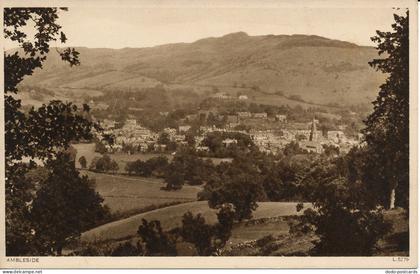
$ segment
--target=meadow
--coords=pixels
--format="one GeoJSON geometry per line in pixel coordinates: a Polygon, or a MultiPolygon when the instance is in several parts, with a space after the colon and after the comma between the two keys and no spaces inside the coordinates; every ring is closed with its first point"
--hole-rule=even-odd
{"type": "MultiPolygon", "coordinates": [[[[208,208],[208,201],[196,201],[167,207],[132,216],[128,218],[105,224],[90,230],[83,233],[81,237],[81,242],[99,242],[122,239],[135,236],[142,219],[151,220],[159,220],[163,229],[168,230],[172,229],[181,225],[182,221],[182,216],[189,211],[195,214],[200,213],[205,218],[207,223],[212,224],[217,222],[216,210],[208,208]]],[[[252,239],[257,239],[275,233],[286,233],[288,230],[288,223],[280,221],[278,223],[266,225],[266,224],[248,226],[238,224],[232,233],[232,241],[236,242],[240,242],[252,239]]],[[[263,219],[276,217],[297,215],[296,206],[297,203],[289,202],[260,202],[257,209],[253,214],[253,219],[263,219]]],[[[310,206],[305,204],[305,208],[310,206]]]]}
{"type": "MultiPolygon", "coordinates": [[[[129,154],[121,152],[113,153],[108,155],[119,164],[119,173],[125,173],[125,168],[128,162],[132,162],[138,160],[146,161],[152,158],[161,156],[166,157],[170,162],[174,156],[170,154],[156,153],[143,153],[129,154]]],[[[95,152],[95,143],[81,143],[71,145],[77,150],[76,161],[76,168],[81,168],[80,164],[77,160],[82,156],[86,157],[88,167],[93,159],[96,157],[100,157],[103,156],[99,153],[95,152]]],[[[228,162],[232,161],[232,158],[223,158],[205,157],[201,157],[205,160],[210,159],[216,166],[222,162],[228,162]]]]}
{"type": "Polygon", "coordinates": [[[202,188],[195,186],[184,186],[180,191],[168,191],[160,189],[165,185],[162,179],[137,177],[132,177],[120,175],[115,175],[83,171],[80,173],[88,175],[90,179],[95,179],[95,189],[104,199],[104,204],[108,206],[113,214],[126,216],[130,213],[135,213],[153,207],[160,207],[171,204],[195,201],[197,198],[197,194],[202,188]]]}
{"type": "Polygon", "coordinates": [[[78,144],[72,144],[73,147],[77,150],[76,159],[76,168],[81,168],[81,166],[79,162],[80,157],[85,156],[87,163],[88,168],[92,160],[96,157],[101,157],[101,154],[96,152],[95,151],[95,144],[93,143],[80,143],[78,144]]]}

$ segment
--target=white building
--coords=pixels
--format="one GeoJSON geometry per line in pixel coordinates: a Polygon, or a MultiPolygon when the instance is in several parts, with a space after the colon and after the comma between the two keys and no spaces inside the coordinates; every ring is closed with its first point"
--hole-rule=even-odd
{"type": "Polygon", "coordinates": [[[248,118],[252,117],[252,114],[249,112],[237,112],[238,117],[241,118],[248,118]]]}
{"type": "Polygon", "coordinates": [[[275,114],[275,119],[280,122],[285,122],[287,121],[287,117],[286,115],[278,114],[276,116],[275,114]]]}
{"type": "Polygon", "coordinates": [[[187,132],[191,127],[192,126],[186,125],[182,125],[184,126],[179,126],[179,132],[187,132]]]}
{"type": "Polygon", "coordinates": [[[345,134],[341,131],[327,131],[327,139],[330,141],[336,142],[337,143],[345,140],[345,134]]]}
{"type": "Polygon", "coordinates": [[[235,139],[230,139],[228,138],[222,141],[222,143],[223,143],[225,147],[229,147],[230,145],[237,144],[237,140],[235,139]]]}
{"type": "Polygon", "coordinates": [[[263,112],[264,113],[256,113],[252,116],[255,118],[262,119],[266,119],[267,117],[267,113],[263,112]]]}

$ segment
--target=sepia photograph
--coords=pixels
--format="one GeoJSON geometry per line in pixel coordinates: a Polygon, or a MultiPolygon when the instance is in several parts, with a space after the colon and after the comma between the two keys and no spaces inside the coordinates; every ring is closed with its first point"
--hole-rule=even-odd
{"type": "Polygon", "coordinates": [[[62,1],[32,2],[6,1],[1,4],[3,20],[3,94],[1,121],[5,137],[0,141],[2,154],[1,237],[0,268],[50,267],[99,268],[232,267],[236,268],[377,267],[384,268],[417,267],[417,2],[413,0],[373,1],[318,0],[288,1],[62,1]]]}

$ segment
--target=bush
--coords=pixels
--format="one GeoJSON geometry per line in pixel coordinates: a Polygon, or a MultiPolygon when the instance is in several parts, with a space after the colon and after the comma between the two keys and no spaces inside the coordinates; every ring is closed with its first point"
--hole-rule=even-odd
{"type": "Polygon", "coordinates": [[[232,177],[230,181],[225,182],[220,188],[215,188],[210,195],[209,204],[211,208],[215,208],[226,203],[229,203],[233,205],[235,213],[235,219],[239,221],[252,218],[252,213],[258,206],[256,202],[263,192],[262,186],[252,176],[245,174],[238,174],[238,176],[232,177]]]}
{"type": "Polygon", "coordinates": [[[126,242],[122,244],[118,244],[120,245],[112,251],[111,256],[141,256],[143,252],[140,243],[137,243],[136,247],[129,242],[126,242]]]}
{"type": "Polygon", "coordinates": [[[168,233],[164,232],[161,227],[160,221],[155,220],[149,222],[142,218],[142,223],[139,227],[137,233],[141,238],[145,246],[144,254],[147,256],[177,256],[176,245],[176,240],[173,236],[168,233]]]}
{"type": "Polygon", "coordinates": [[[116,161],[111,159],[109,156],[105,154],[105,155],[100,158],[97,158],[99,157],[93,159],[89,168],[91,170],[103,172],[107,172],[110,171],[114,173],[117,171],[118,171],[119,167],[116,161]]]}
{"type": "Polygon", "coordinates": [[[314,208],[305,210],[303,216],[300,217],[300,223],[292,227],[292,232],[315,233],[320,239],[314,243],[315,248],[311,251],[312,255],[329,256],[370,256],[374,251],[377,241],[383,237],[391,228],[390,224],[384,220],[381,208],[372,205],[369,199],[364,185],[359,181],[351,182],[348,178],[353,177],[348,174],[344,177],[341,175],[349,171],[341,170],[341,165],[336,164],[330,160],[326,160],[317,162],[302,180],[300,184],[305,191],[306,198],[312,201],[314,208]]]}
{"type": "Polygon", "coordinates": [[[85,169],[87,166],[87,161],[85,157],[83,156],[82,155],[79,159],[79,162],[81,166],[81,168],[85,169]]]}
{"type": "Polygon", "coordinates": [[[275,240],[275,239],[271,234],[266,236],[265,236],[261,238],[256,241],[257,246],[262,247],[275,240]]]}
{"type": "Polygon", "coordinates": [[[165,176],[166,188],[164,189],[170,190],[174,190],[181,189],[184,183],[191,185],[200,185],[207,182],[214,170],[214,167],[211,161],[205,161],[197,156],[193,151],[185,150],[181,151],[176,155],[171,163],[167,165],[165,176]]]}
{"type": "Polygon", "coordinates": [[[205,223],[205,219],[199,214],[194,217],[190,211],[184,214],[182,221],[181,235],[184,241],[192,243],[195,247],[197,251],[200,256],[209,256],[215,251],[212,243],[215,232],[214,228],[210,225],[205,223]]]}
{"type": "Polygon", "coordinates": [[[384,221],[381,210],[364,211],[366,210],[351,210],[337,206],[330,205],[317,208],[317,210],[309,209],[305,210],[302,220],[307,225],[312,226],[319,240],[315,242],[315,246],[311,253],[312,255],[327,256],[371,256],[378,240],[384,236],[390,229],[390,224],[384,221]]]}
{"type": "Polygon", "coordinates": [[[206,224],[205,218],[200,214],[194,216],[190,211],[183,215],[182,226],[179,231],[184,241],[194,244],[198,254],[201,256],[206,256],[215,255],[220,248],[224,247],[227,241],[230,237],[233,224],[234,214],[232,207],[226,204],[222,206],[217,214],[218,218],[218,223],[213,225],[206,224]]]}
{"type": "Polygon", "coordinates": [[[97,141],[95,144],[95,152],[97,152],[101,154],[105,154],[107,151],[106,147],[105,146],[102,142],[97,141]]]}

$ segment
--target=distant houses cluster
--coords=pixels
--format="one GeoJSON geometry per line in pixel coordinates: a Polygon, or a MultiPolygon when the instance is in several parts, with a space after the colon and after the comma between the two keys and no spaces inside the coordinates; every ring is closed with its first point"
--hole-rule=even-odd
{"type": "MultiPolygon", "coordinates": [[[[300,129],[293,129],[286,127],[279,129],[263,130],[251,129],[248,131],[235,129],[235,127],[244,121],[250,119],[263,120],[268,119],[267,113],[238,112],[234,115],[227,115],[227,124],[226,128],[218,128],[214,126],[201,126],[198,131],[198,135],[194,136],[194,148],[198,151],[209,151],[209,148],[202,143],[206,135],[213,132],[237,132],[249,135],[260,151],[275,154],[279,152],[288,144],[292,142],[296,142],[300,148],[308,152],[318,153],[322,153],[324,145],[331,145],[340,148],[340,151],[348,151],[352,147],[359,144],[359,140],[347,138],[342,130],[335,130],[327,131],[325,135],[317,128],[318,120],[314,119],[310,122],[301,124],[300,129]]],[[[106,149],[110,152],[117,152],[122,151],[124,147],[129,146],[136,148],[137,151],[143,152],[152,151],[161,152],[166,150],[166,145],[158,142],[161,133],[166,133],[170,141],[175,143],[180,146],[187,145],[186,134],[191,128],[189,124],[181,125],[177,128],[166,128],[160,133],[155,133],[148,129],[138,124],[136,120],[132,119],[127,119],[121,128],[116,128],[116,121],[104,119],[101,124],[107,134],[112,134],[115,138],[113,145],[106,144],[106,149]]],[[[280,123],[287,124],[287,116],[283,114],[276,114],[274,120],[280,123]]],[[[237,144],[237,139],[226,139],[222,142],[225,147],[227,147],[237,144]]]]}

